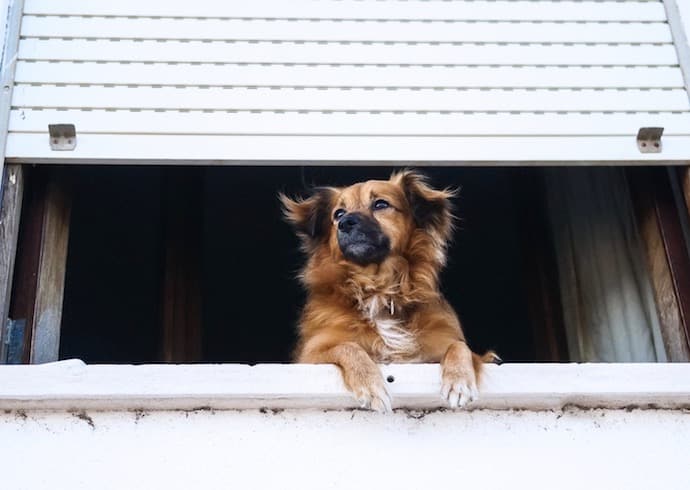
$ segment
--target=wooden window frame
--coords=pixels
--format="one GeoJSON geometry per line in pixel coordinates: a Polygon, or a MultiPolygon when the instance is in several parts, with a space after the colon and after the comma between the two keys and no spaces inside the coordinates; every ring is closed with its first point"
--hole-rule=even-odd
{"type": "MultiPolygon", "coordinates": [[[[671,171],[665,168],[636,167],[627,169],[627,176],[630,186],[635,215],[655,298],[664,345],[669,361],[684,362],[690,361],[690,260],[687,247],[687,238],[683,233],[682,218],[687,219],[687,209],[678,209],[671,180],[677,178],[677,169],[670,167],[671,171]]],[[[681,169],[687,175],[688,167],[681,169]]]]}

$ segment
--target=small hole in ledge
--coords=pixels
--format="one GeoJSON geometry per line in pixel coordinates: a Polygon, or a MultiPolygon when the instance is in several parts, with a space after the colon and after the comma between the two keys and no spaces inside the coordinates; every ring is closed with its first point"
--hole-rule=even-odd
{"type": "Polygon", "coordinates": [[[388,377],[387,375],[386,381],[389,383],[393,383],[395,381],[395,377],[393,375],[389,375],[388,377]]]}

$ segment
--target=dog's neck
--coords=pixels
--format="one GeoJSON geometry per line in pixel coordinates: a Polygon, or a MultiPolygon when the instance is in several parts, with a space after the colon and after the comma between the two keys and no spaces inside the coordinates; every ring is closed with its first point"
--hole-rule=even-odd
{"type": "Polygon", "coordinates": [[[389,317],[400,315],[409,301],[405,293],[409,293],[409,268],[406,263],[399,262],[393,266],[386,262],[361,268],[348,267],[348,272],[341,286],[341,293],[355,302],[359,310],[363,312],[369,318],[379,317],[385,314],[389,317]]]}
{"type": "Polygon", "coordinates": [[[351,303],[361,311],[368,310],[372,298],[376,298],[377,312],[386,311],[389,317],[401,318],[418,304],[429,303],[439,298],[438,279],[439,264],[421,257],[410,257],[399,255],[389,257],[380,264],[372,264],[362,267],[343,260],[335,261],[325,253],[311,258],[302,275],[302,280],[312,294],[329,296],[334,295],[340,299],[351,303]]]}
{"type": "Polygon", "coordinates": [[[346,275],[341,283],[341,293],[355,301],[361,309],[368,309],[367,305],[375,304],[378,312],[385,312],[391,317],[399,317],[416,304],[430,301],[439,296],[439,291],[436,285],[436,276],[430,277],[420,277],[419,269],[412,268],[408,260],[401,256],[391,257],[379,265],[372,265],[362,268],[348,267],[346,275]]]}

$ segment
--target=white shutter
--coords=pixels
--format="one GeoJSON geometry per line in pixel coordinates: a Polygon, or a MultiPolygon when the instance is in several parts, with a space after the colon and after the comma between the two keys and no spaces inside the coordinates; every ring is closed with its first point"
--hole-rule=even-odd
{"type": "Polygon", "coordinates": [[[662,1],[462,0],[205,0],[185,1],[25,0],[7,145],[8,159],[25,162],[100,162],[167,163],[380,162],[471,162],[678,161],[690,157],[690,104],[662,1]],[[52,151],[48,139],[48,124],[69,123],[76,125],[77,145],[73,151],[52,151]],[[635,138],[640,127],[664,127],[662,153],[639,153],[635,138]]]}

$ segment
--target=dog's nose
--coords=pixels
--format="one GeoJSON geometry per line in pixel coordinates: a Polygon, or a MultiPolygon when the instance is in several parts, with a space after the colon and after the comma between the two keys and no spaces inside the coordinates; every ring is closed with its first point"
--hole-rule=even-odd
{"type": "Polygon", "coordinates": [[[342,217],[338,223],[338,229],[343,232],[348,232],[355,226],[360,222],[356,214],[348,214],[342,217]]]}

